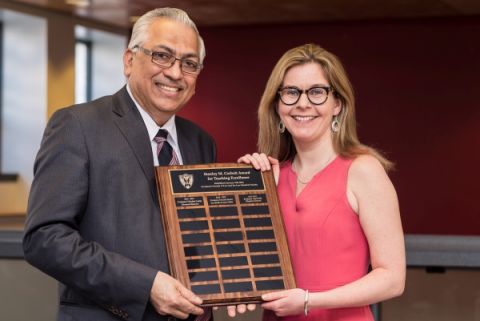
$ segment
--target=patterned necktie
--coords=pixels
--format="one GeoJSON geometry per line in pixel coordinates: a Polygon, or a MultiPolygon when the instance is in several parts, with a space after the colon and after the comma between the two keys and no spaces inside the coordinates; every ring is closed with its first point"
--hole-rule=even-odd
{"type": "Polygon", "coordinates": [[[160,166],[175,165],[180,164],[177,156],[171,145],[168,143],[167,139],[168,135],[168,131],[160,128],[153,140],[157,143],[157,155],[160,166]]]}

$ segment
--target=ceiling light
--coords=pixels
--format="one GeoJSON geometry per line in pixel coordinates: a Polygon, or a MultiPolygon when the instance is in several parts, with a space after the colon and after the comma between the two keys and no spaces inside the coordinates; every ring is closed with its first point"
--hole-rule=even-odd
{"type": "Polygon", "coordinates": [[[83,8],[88,7],[90,4],[90,0],[65,0],[65,3],[68,5],[77,6],[75,7],[83,8]]]}

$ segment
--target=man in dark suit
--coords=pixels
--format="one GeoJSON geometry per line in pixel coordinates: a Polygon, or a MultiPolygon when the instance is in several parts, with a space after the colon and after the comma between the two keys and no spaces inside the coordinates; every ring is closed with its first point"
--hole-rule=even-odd
{"type": "Polygon", "coordinates": [[[158,165],[156,136],[161,128],[168,132],[165,144],[170,145],[176,162],[186,164],[214,162],[216,153],[214,141],[208,134],[191,122],[175,115],[192,97],[205,53],[203,42],[195,25],[182,10],[163,7],[147,13],[136,22],[128,48],[124,55],[124,73],[127,78],[127,85],[116,93],[91,102],[59,110],[52,117],[47,125],[34,168],[35,176],[31,190],[23,245],[26,260],[60,282],[60,299],[58,320],[156,320],[168,320],[171,316],[182,319],[202,314],[203,310],[198,306],[203,301],[169,275],[163,229],[160,217],[153,166],[158,165]]]}

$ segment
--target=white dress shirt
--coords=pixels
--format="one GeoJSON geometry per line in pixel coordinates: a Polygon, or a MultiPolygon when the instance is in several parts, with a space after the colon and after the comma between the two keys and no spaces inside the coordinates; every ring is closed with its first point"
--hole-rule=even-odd
{"type": "Polygon", "coordinates": [[[127,91],[134,102],[146,126],[151,144],[153,161],[154,161],[154,166],[158,166],[159,164],[157,156],[157,144],[154,139],[160,128],[161,129],[167,130],[169,134],[167,138],[167,142],[171,145],[177,156],[179,164],[183,164],[183,162],[179,147],[176,128],[175,121],[175,114],[162,126],[158,126],[151,116],[139,105],[133,96],[127,83],[127,91]]]}

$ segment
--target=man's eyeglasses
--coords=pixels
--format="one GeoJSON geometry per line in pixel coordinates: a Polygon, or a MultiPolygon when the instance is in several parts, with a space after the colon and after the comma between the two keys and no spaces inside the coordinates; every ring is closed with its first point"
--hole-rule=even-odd
{"type": "Polygon", "coordinates": [[[329,92],[333,92],[333,87],[329,86],[315,86],[305,90],[302,90],[296,87],[291,86],[281,88],[278,92],[280,99],[284,104],[289,106],[297,103],[304,92],[307,96],[308,100],[315,105],[320,105],[325,103],[328,98],[329,92]]]}
{"type": "Polygon", "coordinates": [[[152,51],[137,45],[132,48],[141,50],[145,54],[151,56],[152,62],[164,68],[169,68],[173,66],[177,59],[180,61],[180,67],[182,72],[190,74],[196,74],[195,75],[199,73],[203,66],[203,65],[196,61],[188,58],[178,58],[170,53],[163,51],[152,51]]]}

